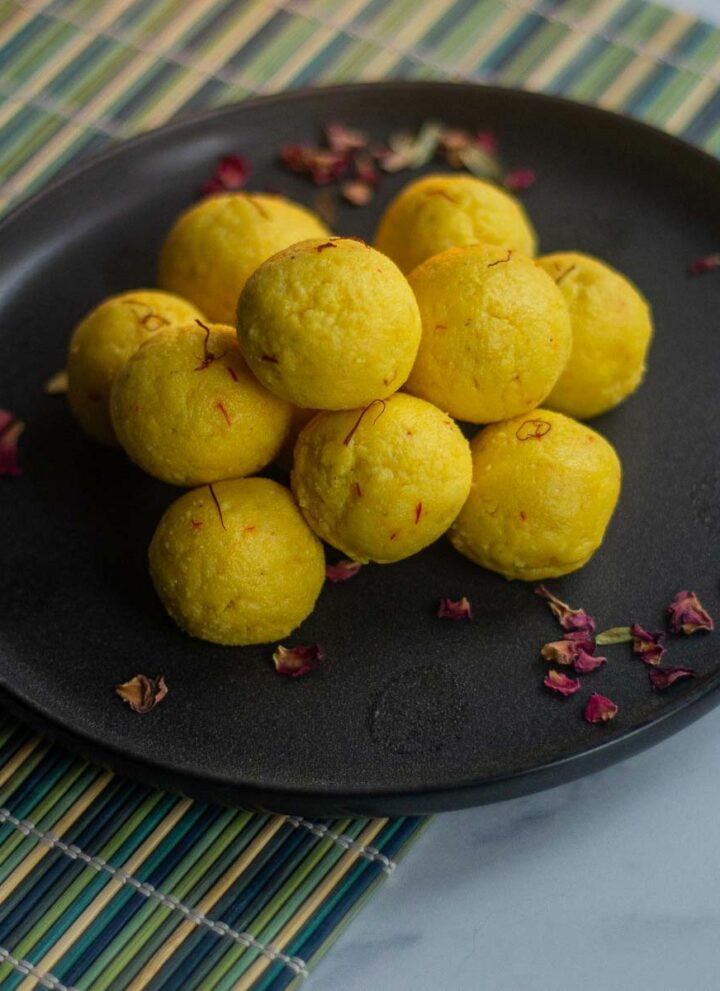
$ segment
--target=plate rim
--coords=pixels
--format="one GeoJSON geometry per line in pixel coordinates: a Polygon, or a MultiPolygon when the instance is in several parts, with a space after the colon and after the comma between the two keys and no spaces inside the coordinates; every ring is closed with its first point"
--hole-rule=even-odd
{"type": "MultiPolygon", "coordinates": [[[[188,795],[228,804],[228,798],[217,796],[229,790],[237,793],[238,803],[279,812],[304,808],[342,808],[358,815],[425,814],[432,805],[432,811],[455,809],[511,798],[570,781],[650,747],[700,717],[720,702],[720,669],[703,679],[667,709],[626,730],[571,754],[490,777],[400,789],[390,785],[370,788],[328,787],[298,790],[255,782],[242,782],[208,771],[202,775],[128,753],[119,746],[68,727],[34,701],[15,693],[8,683],[0,680],[0,701],[11,713],[85,758],[107,764],[119,773],[157,783],[158,774],[174,784],[167,786],[170,791],[184,790],[181,782],[189,783],[188,795]]],[[[124,139],[112,140],[97,153],[65,165],[57,176],[10,208],[0,219],[0,235],[45,199],[113,158],[168,136],[273,104],[301,102],[322,94],[330,97],[416,90],[481,91],[490,99],[497,95],[585,115],[680,151],[720,174],[720,160],[696,144],[636,118],[595,105],[553,94],[468,81],[418,80],[387,80],[305,87],[256,96],[241,101],[182,114],[158,126],[124,139]]]]}

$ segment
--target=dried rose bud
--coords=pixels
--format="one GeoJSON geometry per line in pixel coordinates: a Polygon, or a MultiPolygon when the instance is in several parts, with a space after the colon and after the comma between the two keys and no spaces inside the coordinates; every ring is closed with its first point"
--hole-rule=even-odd
{"type": "Polygon", "coordinates": [[[580,689],[580,683],[579,679],[569,677],[563,673],[554,670],[550,670],[543,680],[543,684],[550,689],[566,697],[570,696],[580,689]]]}
{"type": "Polygon", "coordinates": [[[607,662],[607,657],[596,655],[581,648],[578,653],[573,663],[574,668],[578,673],[585,674],[590,673],[603,665],[607,662]]]}
{"type": "Polygon", "coordinates": [[[224,192],[235,191],[243,188],[247,183],[251,170],[248,160],[242,156],[235,154],[231,154],[220,159],[211,178],[202,185],[201,192],[205,196],[224,192]]]}
{"type": "Polygon", "coordinates": [[[503,185],[509,190],[513,192],[520,192],[533,186],[536,182],[536,173],[531,169],[518,169],[506,174],[503,179],[503,185]]]}
{"type": "Polygon", "coordinates": [[[340,123],[332,122],[325,125],[323,129],[328,146],[332,151],[343,153],[363,149],[368,145],[369,139],[366,133],[358,129],[350,128],[340,123]]]}
{"type": "Polygon", "coordinates": [[[608,698],[598,693],[593,693],[587,701],[583,714],[586,721],[592,723],[606,722],[614,718],[618,711],[618,706],[608,698]]]}
{"type": "Polygon", "coordinates": [[[13,477],[21,475],[22,471],[18,464],[17,457],[18,440],[24,429],[24,423],[16,418],[15,414],[7,410],[0,409],[0,476],[13,477]]]}
{"type": "Polygon", "coordinates": [[[150,711],[167,696],[168,691],[163,675],[152,678],[142,674],[138,674],[125,683],[115,686],[115,693],[135,712],[143,714],[150,711]]]}
{"type": "Polygon", "coordinates": [[[665,668],[657,667],[652,667],[648,669],[648,674],[652,689],[659,692],[665,690],[677,681],[682,679],[695,677],[696,672],[692,668],[677,666],[670,666],[665,668]]]}
{"type": "Polygon", "coordinates": [[[333,565],[327,565],[325,570],[326,578],[333,583],[338,583],[346,581],[355,576],[363,566],[358,562],[345,559],[341,559],[333,565]]]}
{"type": "Polygon", "coordinates": [[[700,603],[695,593],[685,590],[677,593],[666,610],[670,618],[670,624],[672,632],[690,635],[700,630],[710,631],[714,630],[714,621],[700,603]]]}
{"type": "Polygon", "coordinates": [[[438,617],[454,620],[472,619],[472,607],[466,596],[458,600],[453,600],[449,598],[442,598],[439,603],[437,614],[438,617]]]}
{"type": "Polygon", "coordinates": [[[702,274],[720,267],[720,253],[715,253],[693,260],[689,265],[689,270],[690,274],[702,274]]]}
{"type": "Polygon", "coordinates": [[[274,666],[278,673],[292,677],[299,677],[308,673],[324,660],[325,656],[322,646],[318,644],[312,645],[300,645],[290,648],[279,645],[273,655],[274,666]]]}
{"type": "Polygon", "coordinates": [[[359,180],[350,180],[343,183],[341,187],[341,193],[344,199],[354,206],[365,206],[372,200],[374,193],[373,187],[366,182],[359,180]]]}
{"type": "Polygon", "coordinates": [[[69,388],[67,371],[63,369],[52,376],[46,381],[43,388],[43,392],[47,395],[59,395],[66,394],[69,388]]]}
{"type": "Polygon", "coordinates": [[[633,652],[639,655],[646,664],[655,666],[659,665],[666,648],[661,645],[665,638],[664,632],[657,632],[651,633],[638,624],[633,624],[631,627],[633,652]]]}
{"type": "Polygon", "coordinates": [[[564,629],[573,632],[584,633],[591,638],[595,630],[595,620],[582,609],[574,609],[554,595],[544,585],[540,585],[533,590],[539,596],[547,600],[550,609],[564,629]]]}

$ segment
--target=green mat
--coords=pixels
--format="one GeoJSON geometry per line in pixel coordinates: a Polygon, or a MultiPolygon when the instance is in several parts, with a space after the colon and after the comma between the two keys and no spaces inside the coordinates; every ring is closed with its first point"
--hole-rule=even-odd
{"type": "MultiPolygon", "coordinates": [[[[69,162],[184,112],[296,86],[377,78],[465,78],[555,92],[638,116],[718,153],[720,149],[720,29],[640,0],[552,0],[534,5],[518,0],[304,0],[0,0],[0,206],[3,210],[42,185],[69,162]]],[[[0,988],[104,991],[230,991],[234,989],[281,989],[300,982],[381,879],[385,878],[424,823],[419,819],[317,821],[226,810],[150,790],[77,760],[6,718],[0,728],[0,988]]]]}

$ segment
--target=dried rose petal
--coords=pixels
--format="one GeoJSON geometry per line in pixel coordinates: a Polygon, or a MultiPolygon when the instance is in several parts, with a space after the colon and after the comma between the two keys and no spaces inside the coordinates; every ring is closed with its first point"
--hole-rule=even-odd
{"type": "Polygon", "coordinates": [[[597,656],[581,648],[573,662],[573,666],[576,672],[584,674],[590,673],[606,663],[608,658],[601,656],[597,656]]]}
{"type": "Polygon", "coordinates": [[[278,673],[292,677],[299,677],[308,673],[326,658],[321,644],[312,645],[300,645],[290,648],[279,645],[273,655],[274,666],[278,673]]]}
{"type": "Polygon", "coordinates": [[[330,149],[335,152],[345,153],[365,148],[369,142],[368,134],[358,129],[350,128],[340,123],[332,122],[324,125],[324,131],[327,143],[330,149]]]}
{"type": "Polygon", "coordinates": [[[476,145],[490,155],[496,155],[499,150],[499,142],[495,133],[487,130],[477,132],[476,139],[476,145]]]}
{"type": "Polygon", "coordinates": [[[659,665],[665,649],[662,645],[666,635],[662,631],[651,633],[638,624],[632,624],[631,631],[633,639],[632,644],[632,651],[639,655],[646,664],[655,666],[659,665]]]}
{"type": "Polygon", "coordinates": [[[686,667],[676,666],[670,666],[663,668],[658,668],[652,667],[648,669],[648,674],[652,689],[659,692],[665,690],[677,681],[685,678],[694,677],[696,673],[694,669],[686,667]]]}
{"type": "Polygon", "coordinates": [[[150,711],[160,702],[164,699],[168,691],[163,675],[152,678],[142,674],[138,674],[125,683],[115,686],[115,691],[120,698],[129,705],[132,710],[138,713],[146,713],[150,711]]]}
{"type": "Polygon", "coordinates": [[[355,206],[365,206],[372,200],[374,193],[373,187],[366,182],[359,180],[349,180],[342,184],[341,193],[345,200],[355,206]]]}
{"type": "Polygon", "coordinates": [[[545,587],[541,585],[534,590],[537,595],[547,600],[549,607],[561,625],[565,630],[584,633],[591,637],[595,629],[595,620],[582,609],[574,609],[554,595],[545,587]]]}
{"type": "Polygon", "coordinates": [[[230,154],[220,159],[211,178],[202,185],[201,192],[205,196],[217,193],[239,190],[245,186],[248,180],[251,170],[249,163],[245,157],[235,154],[230,154]]]}
{"type": "Polygon", "coordinates": [[[328,149],[303,145],[286,145],[281,148],[280,157],[282,164],[291,171],[308,174],[316,185],[325,185],[339,178],[347,171],[349,159],[345,153],[341,153],[328,149]]]}
{"type": "Polygon", "coordinates": [[[327,565],[325,571],[326,578],[333,583],[338,583],[346,581],[356,575],[362,567],[361,563],[345,559],[341,559],[333,565],[327,565]]]}
{"type": "Polygon", "coordinates": [[[606,722],[614,718],[618,711],[618,706],[608,698],[598,693],[593,693],[587,701],[583,714],[586,721],[592,723],[606,722]]]}
{"type": "Polygon", "coordinates": [[[592,641],[585,639],[577,640],[573,637],[567,637],[562,640],[547,643],[541,649],[541,656],[546,660],[557,663],[564,666],[569,666],[573,664],[580,651],[584,649],[592,653],[593,646],[592,641]]]}
{"type": "Polygon", "coordinates": [[[633,638],[630,626],[624,627],[616,627],[610,628],[598,634],[595,639],[597,645],[612,645],[621,643],[630,642],[633,638]]]}
{"type": "Polygon", "coordinates": [[[563,673],[554,670],[550,670],[545,677],[543,681],[544,685],[554,691],[566,697],[570,696],[580,689],[580,683],[579,679],[569,677],[563,673]]]}
{"type": "Polygon", "coordinates": [[[373,187],[380,181],[380,174],[372,158],[366,155],[360,155],[355,158],[354,165],[357,180],[373,187]]]}
{"type": "Polygon", "coordinates": [[[43,392],[48,395],[59,395],[68,393],[68,372],[64,369],[51,376],[46,382],[43,387],[43,392]]]}
{"type": "Polygon", "coordinates": [[[720,268],[720,253],[715,253],[699,258],[692,261],[689,266],[689,270],[690,274],[702,274],[716,268],[720,268]]]}
{"type": "Polygon", "coordinates": [[[24,429],[24,423],[16,418],[15,414],[7,410],[0,409],[0,476],[15,477],[21,475],[22,471],[18,464],[17,457],[17,450],[18,440],[24,429]]]}
{"type": "Polygon", "coordinates": [[[694,592],[684,590],[677,593],[666,610],[670,618],[671,632],[691,635],[699,630],[712,631],[714,627],[714,621],[702,606],[694,592]]]}
{"type": "Polygon", "coordinates": [[[280,147],[279,157],[282,164],[291,171],[303,173],[308,171],[308,155],[312,152],[307,146],[288,144],[280,147]]]}
{"type": "Polygon", "coordinates": [[[463,596],[460,600],[453,600],[449,598],[442,598],[439,603],[437,614],[438,617],[454,620],[472,619],[472,608],[468,598],[463,596]]]}
{"type": "Polygon", "coordinates": [[[536,173],[531,169],[518,169],[506,174],[503,178],[503,185],[509,190],[513,192],[518,192],[532,187],[536,181],[536,173]]]}

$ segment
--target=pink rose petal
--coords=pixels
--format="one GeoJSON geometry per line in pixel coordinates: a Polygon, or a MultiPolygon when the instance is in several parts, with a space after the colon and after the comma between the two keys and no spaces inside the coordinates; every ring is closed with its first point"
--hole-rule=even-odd
{"type": "Polygon", "coordinates": [[[453,620],[472,620],[472,607],[466,596],[458,600],[453,600],[449,598],[444,598],[440,600],[437,612],[437,617],[453,620]]]}
{"type": "Polygon", "coordinates": [[[583,714],[586,721],[590,723],[595,723],[606,722],[614,718],[618,711],[618,706],[608,698],[598,693],[593,693],[587,701],[583,714]]]}
{"type": "Polygon", "coordinates": [[[678,592],[666,610],[670,618],[671,632],[691,635],[699,630],[710,631],[714,630],[714,621],[702,606],[694,592],[685,590],[678,592]]]}
{"type": "Polygon", "coordinates": [[[202,185],[201,190],[202,195],[211,195],[217,193],[236,191],[243,188],[247,183],[251,170],[248,160],[244,157],[236,154],[230,154],[220,159],[211,178],[202,185]]]}
{"type": "Polygon", "coordinates": [[[292,677],[299,677],[308,673],[326,658],[321,644],[312,645],[300,645],[290,648],[279,645],[273,654],[274,667],[278,673],[292,677]]]}
{"type": "Polygon", "coordinates": [[[541,585],[534,590],[537,595],[545,599],[548,603],[549,607],[563,628],[568,631],[585,633],[587,636],[591,636],[595,629],[595,620],[582,609],[574,609],[554,595],[545,586],[541,585]]]}
{"type": "Polygon", "coordinates": [[[362,567],[361,563],[347,559],[342,559],[332,565],[327,565],[325,571],[326,579],[334,583],[338,583],[346,581],[355,576],[362,567]]]}
{"type": "Polygon", "coordinates": [[[543,680],[543,684],[550,689],[566,697],[570,696],[580,689],[580,683],[579,679],[569,677],[563,673],[551,669],[547,674],[543,680]]]}
{"type": "Polygon", "coordinates": [[[651,633],[638,624],[633,624],[631,628],[632,638],[632,649],[635,654],[639,655],[646,664],[655,666],[659,665],[665,649],[662,645],[666,635],[661,631],[651,633]]]}
{"type": "Polygon", "coordinates": [[[669,666],[664,668],[660,667],[652,667],[648,668],[648,675],[653,690],[660,692],[665,690],[677,681],[682,679],[695,677],[696,673],[692,668],[677,666],[669,666]]]}
{"type": "Polygon", "coordinates": [[[24,423],[16,418],[15,414],[8,410],[0,409],[0,476],[13,477],[21,475],[22,471],[18,464],[17,455],[18,440],[24,429],[24,423]]]}

